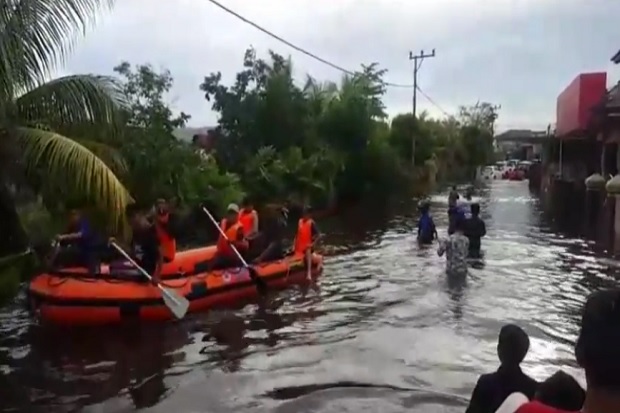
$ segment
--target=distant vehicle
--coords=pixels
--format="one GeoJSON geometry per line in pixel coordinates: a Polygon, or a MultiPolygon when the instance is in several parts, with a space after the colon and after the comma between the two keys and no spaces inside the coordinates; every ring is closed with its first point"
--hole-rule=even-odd
{"type": "Polygon", "coordinates": [[[502,173],[501,173],[499,168],[495,165],[488,165],[483,168],[481,172],[481,179],[484,180],[488,180],[501,179],[502,173]]]}

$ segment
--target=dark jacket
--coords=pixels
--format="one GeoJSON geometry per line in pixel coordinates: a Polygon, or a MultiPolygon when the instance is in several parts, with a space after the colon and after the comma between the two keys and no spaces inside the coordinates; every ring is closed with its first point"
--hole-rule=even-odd
{"type": "Polygon", "coordinates": [[[520,392],[532,400],[536,392],[538,386],[538,382],[523,373],[519,367],[513,368],[509,368],[501,366],[496,372],[482,375],[479,379],[475,387],[468,407],[465,413],[494,413],[509,395],[515,392],[520,392]]]}

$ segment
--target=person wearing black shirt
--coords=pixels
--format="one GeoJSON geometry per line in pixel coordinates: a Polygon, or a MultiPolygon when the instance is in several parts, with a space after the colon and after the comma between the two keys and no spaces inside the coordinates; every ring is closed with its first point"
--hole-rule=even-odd
{"type": "Polygon", "coordinates": [[[538,382],[522,372],[520,365],[529,350],[529,338],[526,332],[516,325],[509,324],[502,327],[499,337],[497,348],[499,358],[501,364],[497,371],[489,374],[485,374],[480,377],[473,391],[466,413],[494,413],[502,404],[507,397],[513,393],[518,392],[524,394],[528,399],[532,400],[538,388],[538,382]]]}
{"type": "MultiPolygon", "coordinates": [[[[163,257],[161,253],[159,239],[155,225],[149,221],[146,212],[129,206],[127,213],[132,229],[131,250],[129,254],[152,278],[155,284],[160,281],[160,276],[163,263],[163,257]]],[[[114,238],[109,241],[114,241],[114,238]]]]}
{"type": "Polygon", "coordinates": [[[480,211],[480,204],[475,203],[470,206],[471,213],[471,217],[467,218],[465,225],[465,229],[464,233],[469,240],[469,256],[472,258],[481,258],[481,238],[486,235],[486,226],[483,220],[479,217],[480,211]]]}
{"type": "Polygon", "coordinates": [[[253,263],[267,262],[282,259],[285,255],[283,243],[284,235],[288,214],[288,210],[284,207],[279,207],[274,206],[267,208],[264,214],[264,224],[262,231],[263,251],[253,261],[253,263]]]}

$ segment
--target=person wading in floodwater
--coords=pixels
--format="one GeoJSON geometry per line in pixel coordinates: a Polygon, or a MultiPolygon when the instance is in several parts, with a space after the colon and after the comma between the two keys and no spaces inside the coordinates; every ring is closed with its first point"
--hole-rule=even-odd
{"type": "Polygon", "coordinates": [[[427,202],[423,202],[420,207],[420,212],[421,214],[418,223],[417,239],[420,244],[431,244],[437,237],[437,232],[435,224],[433,219],[430,213],[430,204],[427,202]]]}
{"type": "Polygon", "coordinates": [[[456,186],[452,186],[450,193],[449,191],[448,200],[448,206],[449,210],[452,208],[456,207],[458,199],[460,198],[458,191],[456,186]]]}
{"type": "Polygon", "coordinates": [[[480,205],[476,203],[471,205],[471,216],[465,220],[465,234],[469,241],[469,258],[481,258],[482,255],[481,250],[481,238],[486,235],[486,226],[484,221],[479,217],[480,211],[480,205]]]}
{"type": "Polygon", "coordinates": [[[439,248],[437,252],[439,256],[446,255],[446,271],[448,275],[459,275],[464,276],[467,274],[468,268],[467,258],[469,250],[469,240],[464,234],[464,228],[465,220],[461,217],[456,215],[453,228],[454,232],[445,240],[440,241],[439,248]]]}

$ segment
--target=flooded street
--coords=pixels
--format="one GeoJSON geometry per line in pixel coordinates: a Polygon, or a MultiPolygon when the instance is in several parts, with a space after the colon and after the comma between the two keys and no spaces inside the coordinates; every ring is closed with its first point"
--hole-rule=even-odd
{"type": "MultiPolygon", "coordinates": [[[[175,324],[74,331],[45,329],[32,325],[18,304],[0,313],[0,411],[125,413],[139,408],[147,412],[297,412],[462,412],[478,374],[497,368],[495,349],[498,331],[505,322],[519,323],[531,336],[532,345],[523,368],[540,380],[560,367],[581,377],[575,366],[572,345],[577,333],[578,313],[588,292],[613,283],[614,270],[600,263],[588,242],[555,233],[543,218],[537,199],[529,193],[526,182],[497,181],[478,192],[488,234],[482,244],[487,256],[482,267],[472,269],[467,283],[451,284],[443,273],[444,259],[437,256],[436,247],[419,249],[414,236],[416,213],[414,200],[387,206],[369,206],[347,216],[319,222],[324,234],[325,270],[316,287],[295,287],[275,295],[262,304],[252,303],[238,309],[216,310],[175,324]]],[[[432,210],[441,236],[447,235],[446,194],[433,196],[432,210]]]]}

